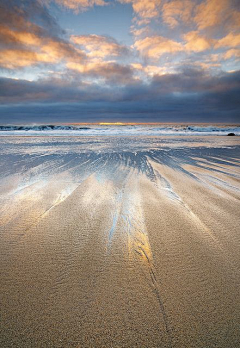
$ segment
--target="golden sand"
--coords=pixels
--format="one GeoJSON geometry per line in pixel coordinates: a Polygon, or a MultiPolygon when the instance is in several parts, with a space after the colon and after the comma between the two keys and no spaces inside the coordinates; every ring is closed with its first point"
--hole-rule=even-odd
{"type": "Polygon", "coordinates": [[[170,154],[158,152],[134,151],[126,153],[118,151],[98,156],[88,155],[80,160],[81,150],[73,158],[67,153],[48,158],[49,148],[41,159],[37,149],[34,156],[15,159],[15,169],[6,167],[1,190],[0,222],[1,240],[0,252],[1,268],[1,347],[117,347],[236,348],[240,346],[240,213],[240,161],[235,152],[239,140],[227,140],[232,157],[221,149],[223,140],[217,146],[212,143],[207,145],[210,149],[216,146],[216,161],[212,153],[193,152],[192,147],[198,148],[200,143],[186,147],[187,152],[170,154]]]}

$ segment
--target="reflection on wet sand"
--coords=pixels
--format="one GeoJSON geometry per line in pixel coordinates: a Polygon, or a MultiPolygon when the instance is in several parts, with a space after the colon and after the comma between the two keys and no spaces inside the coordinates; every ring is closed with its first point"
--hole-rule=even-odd
{"type": "Polygon", "coordinates": [[[240,183],[240,146],[238,138],[229,140],[223,137],[137,137],[89,137],[43,138],[6,137],[1,140],[0,185],[1,274],[2,311],[1,346],[6,347],[135,347],[238,347],[240,333],[240,299],[239,295],[240,275],[240,237],[239,233],[240,183]]]}

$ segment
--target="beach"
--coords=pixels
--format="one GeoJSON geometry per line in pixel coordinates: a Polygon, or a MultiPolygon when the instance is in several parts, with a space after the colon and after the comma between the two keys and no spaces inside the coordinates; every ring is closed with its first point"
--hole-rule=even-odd
{"type": "Polygon", "coordinates": [[[240,346],[240,137],[234,137],[209,135],[165,136],[147,135],[135,136],[131,134],[106,136],[0,136],[0,262],[1,316],[0,347],[105,347],[234,348],[240,346]]]}

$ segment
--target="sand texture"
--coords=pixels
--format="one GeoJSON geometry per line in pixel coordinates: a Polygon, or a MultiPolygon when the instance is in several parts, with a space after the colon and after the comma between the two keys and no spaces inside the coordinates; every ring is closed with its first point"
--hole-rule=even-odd
{"type": "Polygon", "coordinates": [[[189,348],[240,348],[240,137],[188,137],[1,137],[0,142],[0,272],[1,308],[0,347],[11,347],[81,347],[108,348],[112,347],[189,348]]]}

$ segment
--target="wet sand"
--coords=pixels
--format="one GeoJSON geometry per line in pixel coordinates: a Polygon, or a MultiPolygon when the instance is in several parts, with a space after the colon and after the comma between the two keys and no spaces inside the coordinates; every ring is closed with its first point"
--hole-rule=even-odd
{"type": "Polygon", "coordinates": [[[0,347],[119,347],[234,348],[240,345],[240,137],[186,137],[1,137],[0,142],[0,260],[1,316],[0,347]]]}

